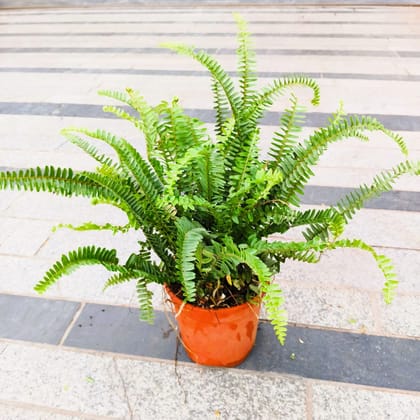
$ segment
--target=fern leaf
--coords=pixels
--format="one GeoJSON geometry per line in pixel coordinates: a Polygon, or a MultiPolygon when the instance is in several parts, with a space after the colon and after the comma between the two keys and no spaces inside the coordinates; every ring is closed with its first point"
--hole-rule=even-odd
{"type": "Polygon", "coordinates": [[[287,312],[283,309],[284,301],[280,287],[272,281],[272,274],[265,263],[259,258],[252,253],[249,249],[246,249],[241,252],[244,261],[258,277],[260,288],[268,317],[270,320],[277,338],[282,345],[284,345],[286,336],[287,324],[287,312]]]}
{"type": "Polygon", "coordinates": [[[384,255],[377,254],[375,250],[370,246],[362,241],[357,239],[349,240],[351,239],[344,239],[330,244],[330,249],[339,248],[355,248],[367,251],[373,256],[379,268],[382,272],[384,276],[385,280],[383,291],[383,296],[386,303],[389,304],[391,303],[395,296],[395,291],[398,285],[397,276],[393,265],[391,259],[384,255]]]}
{"type": "Polygon", "coordinates": [[[228,106],[228,102],[222,88],[217,80],[212,76],[212,83],[211,87],[213,92],[216,126],[215,128],[216,134],[220,136],[224,134],[224,126],[227,120],[231,116],[228,106]]]}
{"type": "Polygon", "coordinates": [[[83,247],[80,247],[76,250],[62,256],[60,260],[55,263],[47,272],[41,281],[37,283],[34,289],[41,294],[43,293],[60,278],[71,273],[81,266],[100,264],[107,268],[110,265],[114,265],[118,264],[118,260],[115,250],[110,250],[93,246],[87,246],[83,247]]]}
{"type": "MultiPolygon", "coordinates": [[[[362,208],[365,202],[380,195],[384,192],[391,190],[393,185],[399,177],[405,174],[411,174],[416,175],[420,174],[420,161],[414,162],[404,161],[389,170],[384,171],[375,177],[372,184],[368,186],[363,184],[357,189],[344,196],[336,205],[337,210],[348,224],[356,212],[362,208]]],[[[304,232],[305,239],[312,239],[317,236],[320,237],[325,237],[328,227],[325,223],[311,228],[304,232]]]]}
{"type": "Polygon", "coordinates": [[[85,129],[71,129],[95,139],[103,141],[113,148],[114,148],[117,153],[124,168],[131,173],[136,182],[149,201],[152,206],[163,188],[161,183],[153,169],[149,165],[147,162],[131,144],[124,139],[115,136],[110,133],[103,130],[99,130],[93,131],[85,129]]]}
{"type": "Polygon", "coordinates": [[[218,150],[214,147],[208,147],[204,149],[203,148],[202,157],[204,157],[197,162],[197,175],[201,189],[201,195],[209,202],[220,202],[223,198],[223,191],[225,186],[224,169],[224,162],[218,150]]]}
{"type": "Polygon", "coordinates": [[[112,158],[107,156],[104,154],[100,154],[96,148],[87,141],[78,136],[75,135],[71,132],[72,128],[69,128],[61,130],[61,134],[69,140],[73,144],[77,146],[94,159],[102,165],[120,170],[123,170],[118,164],[113,162],[112,158]]]}
{"type": "Polygon", "coordinates": [[[264,88],[262,90],[255,98],[246,115],[246,119],[251,119],[256,122],[260,119],[264,111],[270,106],[271,106],[276,98],[284,93],[287,88],[298,86],[307,87],[312,89],[314,95],[311,101],[313,105],[318,105],[320,100],[320,92],[318,84],[313,80],[304,76],[292,76],[286,78],[274,80],[271,84],[264,88]]]}
{"type": "Polygon", "coordinates": [[[181,284],[182,284],[184,297],[187,302],[191,302],[195,300],[196,292],[196,284],[194,280],[196,276],[194,263],[196,250],[204,235],[206,233],[204,228],[198,227],[187,219],[182,218],[177,220],[176,224],[178,232],[176,263],[181,284]]]}
{"type": "Polygon", "coordinates": [[[162,46],[183,55],[190,56],[208,69],[208,70],[223,90],[228,101],[236,121],[240,120],[240,107],[241,101],[239,96],[235,90],[234,84],[230,76],[226,73],[218,62],[204,51],[195,51],[194,47],[181,44],[164,43],[162,46]]]}
{"type": "MultiPolygon", "coordinates": [[[[380,122],[373,118],[367,117],[350,117],[346,120],[343,120],[333,125],[316,130],[303,145],[297,145],[292,154],[286,156],[280,166],[280,168],[285,176],[285,180],[281,188],[281,192],[276,198],[294,205],[299,205],[299,200],[298,195],[303,195],[303,188],[313,173],[310,168],[318,162],[320,157],[325,151],[329,144],[346,138],[350,138],[356,133],[363,131],[387,131],[380,122]]],[[[392,134],[392,138],[400,144],[401,142],[399,136],[392,134]]]]}
{"type": "Polygon", "coordinates": [[[54,231],[59,228],[65,228],[77,231],[101,230],[109,230],[113,232],[113,234],[120,233],[127,233],[130,229],[133,226],[129,223],[123,226],[119,226],[108,223],[101,225],[91,222],[87,222],[83,224],[76,226],[72,224],[60,224],[54,227],[53,230],[54,231]]]}
{"type": "Polygon", "coordinates": [[[272,160],[270,162],[269,167],[274,168],[278,166],[282,160],[284,156],[290,154],[293,150],[297,142],[299,133],[301,132],[304,121],[304,108],[299,106],[296,96],[292,94],[290,99],[291,103],[291,107],[285,110],[280,121],[280,130],[274,135],[270,149],[268,153],[272,160]]]}
{"type": "Polygon", "coordinates": [[[16,171],[8,171],[0,173],[0,189],[6,189],[30,191],[43,191],[65,196],[81,196],[93,198],[108,199],[115,199],[115,195],[94,181],[80,174],[75,174],[72,169],[62,168],[48,166],[41,169],[40,167],[16,171]]]}
{"type": "Polygon", "coordinates": [[[238,14],[234,14],[238,29],[237,41],[238,45],[237,52],[239,80],[239,84],[241,93],[241,110],[244,111],[248,108],[255,93],[254,89],[257,79],[255,68],[255,53],[252,47],[252,43],[250,39],[250,35],[247,28],[247,22],[238,14]]]}
{"type": "Polygon", "coordinates": [[[106,112],[111,113],[120,118],[126,120],[130,122],[137,128],[141,128],[141,124],[139,120],[137,118],[130,114],[125,110],[119,107],[108,105],[107,105],[103,107],[103,111],[106,112]]]}
{"type": "Polygon", "coordinates": [[[420,173],[420,161],[415,162],[405,161],[389,170],[385,171],[374,177],[373,183],[369,186],[365,185],[361,185],[358,189],[345,196],[337,203],[337,207],[342,215],[344,216],[347,222],[351,219],[357,210],[361,209],[364,203],[368,200],[378,196],[384,192],[391,190],[393,185],[399,177],[405,174],[413,174],[420,173]]]}
{"type": "Polygon", "coordinates": [[[137,296],[139,304],[140,312],[140,320],[145,321],[152,324],[154,320],[154,311],[153,307],[152,300],[153,293],[147,289],[147,284],[144,279],[138,279],[136,286],[137,296]]]}
{"type": "Polygon", "coordinates": [[[116,100],[124,103],[130,106],[131,106],[131,101],[129,96],[125,92],[106,90],[99,90],[98,93],[101,96],[105,96],[116,100]]]}

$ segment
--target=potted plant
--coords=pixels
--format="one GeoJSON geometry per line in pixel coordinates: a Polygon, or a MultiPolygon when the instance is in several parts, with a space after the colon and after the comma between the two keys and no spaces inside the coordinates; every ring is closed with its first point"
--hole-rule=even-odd
{"type": "Polygon", "coordinates": [[[177,99],[151,107],[138,92],[131,89],[121,92],[103,91],[99,93],[122,102],[124,107],[107,106],[103,109],[127,120],[144,133],[145,156],[125,139],[102,130],[71,128],[63,130],[64,136],[98,162],[98,169],[92,172],[50,167],[0,173],[0,188],[49,192],[65,196],[86,196],[96,202],[115,206],[127,214],[126,226],[86,224],[75,228],[80,230],[99,229],[126,232],[130,229],[142,231],[144,238],[125,262],[119,262],[115,250],[92,246],[81,247],[62,256],[35,287],[40,294],[64,275],[83,265],[100,264],[112,273],[104,287],[135,280],[141,319],[151,322],[153,318],[152,296],[147,286],[153,282],[164,285],[174,306],[182,341],[190,357],[198,363],[222,366],[235,366],[246,357],[254,343],[260,305],[262,301],[281,344],[285,341],[287,320],[280,286],[272,279],[286,259],[292,259],[315,264],[324,252],[338,248],[359,248],[371,253],[385,277],[384,296],[386,303],[391,301],[398,282],[390,260],[360,240],[340,238],[345,226],[365,201],[391,189],[396,179],[405,173],[420,174],[420,162],[405,161],[375,177],[371,185],[363,185],[331,207],[305,210],[300,209],[300,198],[314,166],[330,144],[348,138],[368,139],[367,132],[380,130],[396,143],[405,156],[408,150],[401,136],[388,130],[374,118],[345,116],[341,110],[332,117],[326,127],[318,129],[301,142],[298,138],[304,111],[295,95],[290,95],[290,105],[281,116],[279,130],[274,134],[267,159],[260,158],[259,141],[259,123],[265,111],[276,98],[296,86],[308,87],[313,93],[312,105],[319,103],[319,89],[315,81],[303,76],[278,79],[261,90],[256,90],[255,58],[245,21],[237,16],[238,32],[239,90],[217,61],[206,53],[184,45],[165,45],[175,52],[192,57],[209,70],[214,95],[215,139],[211,138],[202,122],[185,114],[177,99]],[[302,240],[297,242],[270,240],[270,235],[284,232],[296,227],[303,228],[302,240]],[[102,155],[91,140],[105,143],[113,148],[116,157],[102,155]]]}

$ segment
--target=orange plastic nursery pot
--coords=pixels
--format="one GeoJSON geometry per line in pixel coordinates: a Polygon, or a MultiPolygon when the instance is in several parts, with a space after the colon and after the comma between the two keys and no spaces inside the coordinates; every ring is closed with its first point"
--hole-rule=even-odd
{"type": "Polygon", "coordinates": [[[240,364],[248,355],[252,349],[255,342],[258,324],[258,318],[260,310],[260,303],[256,304],[246,303],[231,308],[211,309],[198,307],[184,302],[171,291],[166,284],[165,289],[172,303],[178,324],[182,343],[190,359],[196,363],[209,366],[232,367],[240,364]]]}

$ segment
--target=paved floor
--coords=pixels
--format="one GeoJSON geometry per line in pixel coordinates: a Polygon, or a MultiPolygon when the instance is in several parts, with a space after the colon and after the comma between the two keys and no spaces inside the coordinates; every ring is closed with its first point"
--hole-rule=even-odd
{"type": "MultiPolygon", "coordinates": [[[[242,369],[221,370],[201,368],[182,361],[174,365],[175,341],[159,340],[150,345],[132,320],[136,305],[134,287],[130,284],[101,293],[105,273],[84,269],[65,279],[42,298],[36,298],[32,286],[57,256],[79,244],[99,243],[117,248],[124,258],[137,241],[135,234],[125,238],[99,233],[51,232],[51,227],[61,222],[121,220],[121,214],[106,208],[94,209],[83,199],[71,201],[39,194],[2,192],[0,203],[0,361],[0,419],[164,418],[283,419],[420,419],[420,372],[413,361],[420,357],[420,179],[405,177],[398,182],[397,190],[360,212],[346,232],[351,236],[359,236],[394,259],[401,282],[394,305],[386,307],[381,298],[382,279],[370,257],[355,251],[332,252],[316,267],[287,262],[278,279],[285,291],[290,321],[296,326],[285,349],[272,348],[263,333],[249,363],[242,369]],[[316,358],[327,360],[326,372],[310,368],[316,358]]],[[[82,169],[94,167],[92,162],[61,138],[58,131],[65,126],[101,127],[123,133],[139,145],[138,134],[117,119],[106,119],[101,110],[104,100],[95,93],[100,88],[138,87],[151,102],[177,95],[187,109],[211,123],[209,82],[199,65],[156,48],[161,41],[183,41],[214,50],[229,71],[235,70],[233,8],[204,6],[177,10],[169,8],[0,10],[0,168],[23,168],[50,163],[82,169]]],[[[413,159],[420,159],[420,8],[250,7],[240,9],[255,37],[262,83],[286,73],[306,73],[316,78],[321,86],[322,104],[309,112],[305,134],[326,119],[342,98],[347,112],[373,114],[405,137],[413,159]]],[[[305,197],[306,205],[336,201],[336,196],[370,179],[378,170],[392,166],[402,158],[395,145],[378,135],[363,145],[351,141],[333,146],[321,161],[305,197]]],[[[264,122],[263,132],[268,141],[278,117],[271,112],[264,122]]],[[[167,326],[159,324],[154,328],[165,337],[167,326]]],[[[158,295],[156,309],[163,309],[158,295]]]]}

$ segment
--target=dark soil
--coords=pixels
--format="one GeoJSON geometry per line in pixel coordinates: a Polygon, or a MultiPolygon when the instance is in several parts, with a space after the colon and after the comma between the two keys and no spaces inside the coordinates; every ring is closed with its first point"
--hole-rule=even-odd
{"type": "MultiPolygon", "coordinates": [[[[251,300],[257,296],[257,294],[248,288],[244,288],[240,291],[235,287],[230,285],[226,282],[222,283],[216,290],[214,284],[210,282],[203,284],[200,288],[197,288],[197,298],[195,302],[188,302],[191,304],[199,307],[211,309],[227,308],[237,306],[251,300]]],[[[174,283],[168,285],[174,294],[182,300],[184,300],[184,297],[180,283],[174,283]]]]}

